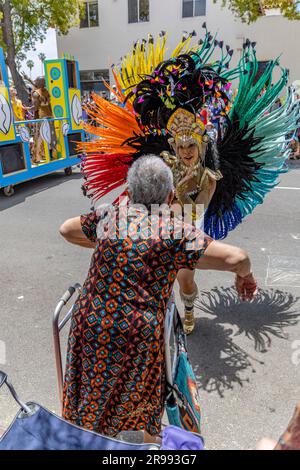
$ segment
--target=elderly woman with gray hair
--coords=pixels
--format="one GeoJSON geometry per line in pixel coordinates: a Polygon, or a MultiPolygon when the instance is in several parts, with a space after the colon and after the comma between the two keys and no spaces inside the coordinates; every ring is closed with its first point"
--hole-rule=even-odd
{"type": "Polygon", "coordinates": [[[103,223],[95,212],[65,221],[59,231],[67,241],[93,250],[89,272],[80,295],[75,303],[69,339],[64,388],[63,417],[76,424],[103,434],[113,436],[124,430],[144,430],[146,440],[160,434],[165,397],[164,320],[167,303],[179,269],[213,269],[235,273],[237,290],[243,299],[252,299],[256,291],[256,284],[251,272],[249,257],[243,250],[213,240],[191,226],[184,226],[184,235],[178,236],[179,219],[158,215],[154,218],[145,214],[145,206],[148,210],[152,204],[172,206],[174,193],[172,172],[160,157],[145,156],[132,165],[128,175],[128,189],[131,206],[137,204],[134,215],[129,211],[127,236],[122,236],[118,227],[115,236],[98,237],[97,225],[103,223]],[[156,220],[156,235],[148,228],[156,220]],[[142,224],[147,217],[147,224],[142,224]]]}

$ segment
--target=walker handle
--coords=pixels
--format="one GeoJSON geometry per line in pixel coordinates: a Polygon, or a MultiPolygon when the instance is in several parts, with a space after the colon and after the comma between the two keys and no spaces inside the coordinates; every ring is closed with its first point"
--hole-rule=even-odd
{"type": "Polygon", "coordinates": [[[30,414],[31,412],[30,408],[24,403],[21,401],[19,397],[14,388],[10,382],[8,382],[8,377],[6,373],[0,370],[0,389],[5,383],[8,388],[11,394],[14,399],[20,406],[25,413],[30,414]]]}
{"type": "Polygon", "coordinates": [[[73,295],[76,290],[76,289],[82,287],[78,284],[73,285],[75,286],[70,286],[66,292],[64,294],[60,300],[66,305],[69,300],[73,295]]]}

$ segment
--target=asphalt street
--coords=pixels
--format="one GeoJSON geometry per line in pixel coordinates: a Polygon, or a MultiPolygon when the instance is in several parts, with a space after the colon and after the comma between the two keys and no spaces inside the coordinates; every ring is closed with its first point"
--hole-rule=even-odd
{"type": "MultiPolygon", "coordinates": [[[[247,220],[228,237],[227,242],[243,247],[250,253],[254,271],[260,286],[260,295],[251,303],[240,303],[233,290],[233,276],[227,273],[197,272],[197,280],[201,293],[196,330],[188,340],[190,356],[199,384],[203,416],[203,433],[208,449],[251,449],[262,436],[278,437],[287,425],[300,394],[300,163],[295,162],[288,173],[282,176],[279,188],[275,189],[247,220]]],[[[87,250],[67,244],[59,235],[58,228],[65,219],[87,212],[90,206],[88,200],[81,195],[81,175],[77,171],[67,178],[62,171],[18,186],[13,197],[7,198],[0,194],[0,264],[1,268],[0,299],[0,368],[6,371],[23,400],[34,400],[59,413],[53,348],[51,319],[56,303],[68,286],[76,282],[83,282],[88,269],[91,253],[87,250]]],[[[17,409],[6,391],[0,390],[0,426],[7,426],[17,409]]],[[[178,306],[182,308],[177,294],[178,306]]]]}

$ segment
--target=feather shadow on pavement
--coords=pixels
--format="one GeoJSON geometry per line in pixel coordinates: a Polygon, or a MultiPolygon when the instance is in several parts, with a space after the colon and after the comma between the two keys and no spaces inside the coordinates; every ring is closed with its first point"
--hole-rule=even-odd
{"type": "Polygon", "coordinates": [[[255,366],[263,365],[264,362],[256,358],[240,347],[234,340],[238,336],[244,336],[253,341],[254,353],[265,353],[270,349],[272,342],[272,336],[286,340],[288,336],[285,328],[297,325],[300,320],[300,313],[294,308],[299,299],[290,293],[277,290],[260,290],[256,299],[251,302],[241,302],[238,298],[234,288],[214,288],[208,292],[201,292],[197,307],[207,316],[196,319],[196,328],[193,334],[188,338],[190,358],[194,368],[200,388],[208,392],[216,392],[223,397],[225,391],[233,388],[235,384],[242,386],[244,382],[250,382],[249,378],[245,377],[245,372],[250,371],[256,373],[255,366]]]}

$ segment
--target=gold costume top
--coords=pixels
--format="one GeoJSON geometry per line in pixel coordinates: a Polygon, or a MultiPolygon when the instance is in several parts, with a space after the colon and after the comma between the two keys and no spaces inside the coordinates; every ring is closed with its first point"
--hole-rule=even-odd
{"type": "Polygon", "coordinates": [[[35,118],[40,119],[48,118],[52,118],[53,117],[51,104],[50,101],[50,95],[47,89],[45,88],[41,88],[33,91],[32,96],[33,102],[35,109],[35,118]]]}

